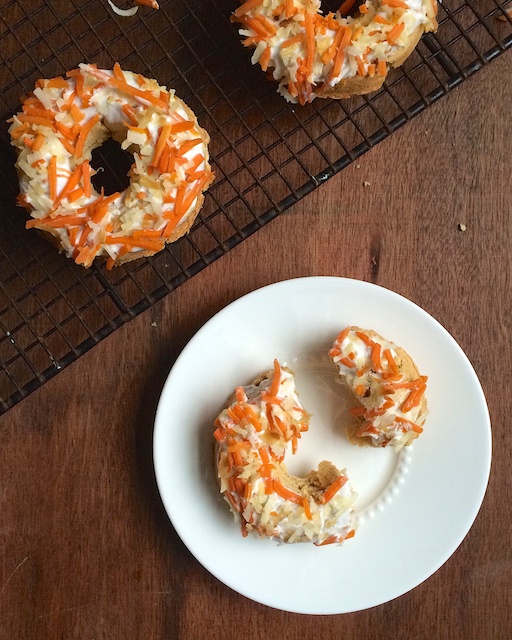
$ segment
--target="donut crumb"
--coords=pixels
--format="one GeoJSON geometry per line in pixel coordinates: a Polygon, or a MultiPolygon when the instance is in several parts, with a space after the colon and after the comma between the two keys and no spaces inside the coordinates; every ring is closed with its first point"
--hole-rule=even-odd
{"type": "Polygon", "coordinates": [[[465,224],[461,222],[458,225],[459,230],[465,232],[467,228],[466,224],[465,224]]]}

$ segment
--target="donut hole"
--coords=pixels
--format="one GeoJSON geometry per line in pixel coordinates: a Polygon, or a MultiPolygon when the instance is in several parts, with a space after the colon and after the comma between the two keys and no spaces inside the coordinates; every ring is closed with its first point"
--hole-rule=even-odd
{"type": "Polygon", "coordinates": [[[107,138],[102,145],[93,149],[90,165],[97,172],[91,179],[93,185],[98,194],[103,189],[106,196],[116,192],[121,192],[128,188],[130,181],[128,173],[134,162],[133,155],[122,149],[120,143],[112,138],[107,138]]]}
{"type": "MultiPolygon", "coordinates": [[[[331,12],[336,13],[345,2],[342,0],[322,0],[322,7],[324,14],[331,12]]],[[[355,0],[354,4],[348,12],[349,13],[344,13],[343,17],[350,16],[356,16],[359,12],[359,7],[367,1],[365,0],[355,0]]]]}

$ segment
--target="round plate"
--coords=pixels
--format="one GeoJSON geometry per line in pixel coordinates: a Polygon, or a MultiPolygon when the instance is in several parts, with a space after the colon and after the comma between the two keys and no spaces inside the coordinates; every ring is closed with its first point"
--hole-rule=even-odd
{"type": "Polygon", "coordinates": [[[395,293],[369,283],[334,277],[312,277],[281,282],[255,291],[230,304],[202,327],[179,356],[164,386],[156,416],[154,439],[154,460],[157,482],[165,508],[179,536],[202,565],[229,587],[254,600],[282,610],[311,614],[337,614],[365,609],[396,598],[425,581],[452,555],[471,527],[483,499],[490,471],[491,435],[488,410],[479,381],[465,354],[442,326],[418,306],[395,293]],[[300,440],[297,456],[287,455],[286,462],[293,473],[305,473],[325,458],[346,469],[359,495],[355,508],[360,524],[356,536],[342,545],[319,547],[306,543],[278,545],[274,540],[242,537],[225,501],[220,498],[212,463],[213,422],[235,387],[249,383],[256,375],[272,367],[274,358],[296,370],[298,391],[306,408],[313,414],[309,432],[300,440]],[[349,445],[343,433],[350,404],[325,356],[336,335],[348,324],[375,330],[408,351],[423,375],[428,375],[427,394],[429,413],[421,438],[398,454],[390,449],[366,449],[349,445]]]}

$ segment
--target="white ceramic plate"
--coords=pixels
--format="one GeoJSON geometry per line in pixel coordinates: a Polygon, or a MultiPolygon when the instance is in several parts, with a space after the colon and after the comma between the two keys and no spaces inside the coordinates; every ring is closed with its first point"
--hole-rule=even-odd
{"type": "Polygon", "coordinates": [[[223,583],[251,599],[279,609],[310,614],[338,614],[372,607],[402,595],[428,578],[454,553],[473,523],[483,499],[490,471],[491,435],[488,411],[479,381],[465,354],[442,326],[418,306],[389,290],[365,282],[331,277],[311,277],[281,282],[250,293],[219,312],[194,336],[175,363],[164,386],[156,417],[154,437],[154,464],[161,497],[173,526],[198,561],[223,583]],[[274,357],[296,369],[298,389],[304,404],[313,415],[310,430],[300,442],[297,456],[287,455],[286,462],[293,473],[305,473],[325,458],[346,469],[359,494],[356,509],[360,524],[357,535],[342,546],[333,545],[319,548],[309,544],[277,545],[273,540],[242,537],[226,503],[220,499],[212,466],[213,421],[236,386],[246,384],[262,371],[271,368],[274,357]],[[423,375],[428,375],[427,398],[430,412],[422,436],[411,446],[397,454],[391,449],[363,449],[349,445],[344,436],[349,402],[324,356],[338,332],[349,324],[372,329],[407,349],[423,375]]]}

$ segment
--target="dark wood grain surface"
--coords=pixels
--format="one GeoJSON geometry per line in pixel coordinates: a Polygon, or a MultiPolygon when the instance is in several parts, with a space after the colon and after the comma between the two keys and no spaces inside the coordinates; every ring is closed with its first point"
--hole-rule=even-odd
{"type": "MultiPolygon", "coordinates": [[[[512,157],[510,54],[504,55],[312,194],[146,312],[116,332],[2,417],[0,424],[0,636],[2,640],[198,639],[397,638],[501,639],[511,636],[512,560],[510,540],[512,390],[510,383],[512,329],[511,302],[512,201],[510,187],[512,157]],[[154,479],[151,450],[154,413],[161,388],[172,363],[193,334],[216,312],[243,294],[275,281],[308,275],[336,275],[376,282],[413,300],[440,321],[463,347],[478,373],[488,400],[493,427],[493,463],[487,495],[474,525],[458,550],[431,578],[405,596],[370,610],[341,616],[304,616],[273,610],[242,597],[216,580],[195,560],[173,530],[162,507],[154,479]]],[[[420,552],[411,540],[411,563],[420,552]]]]}

